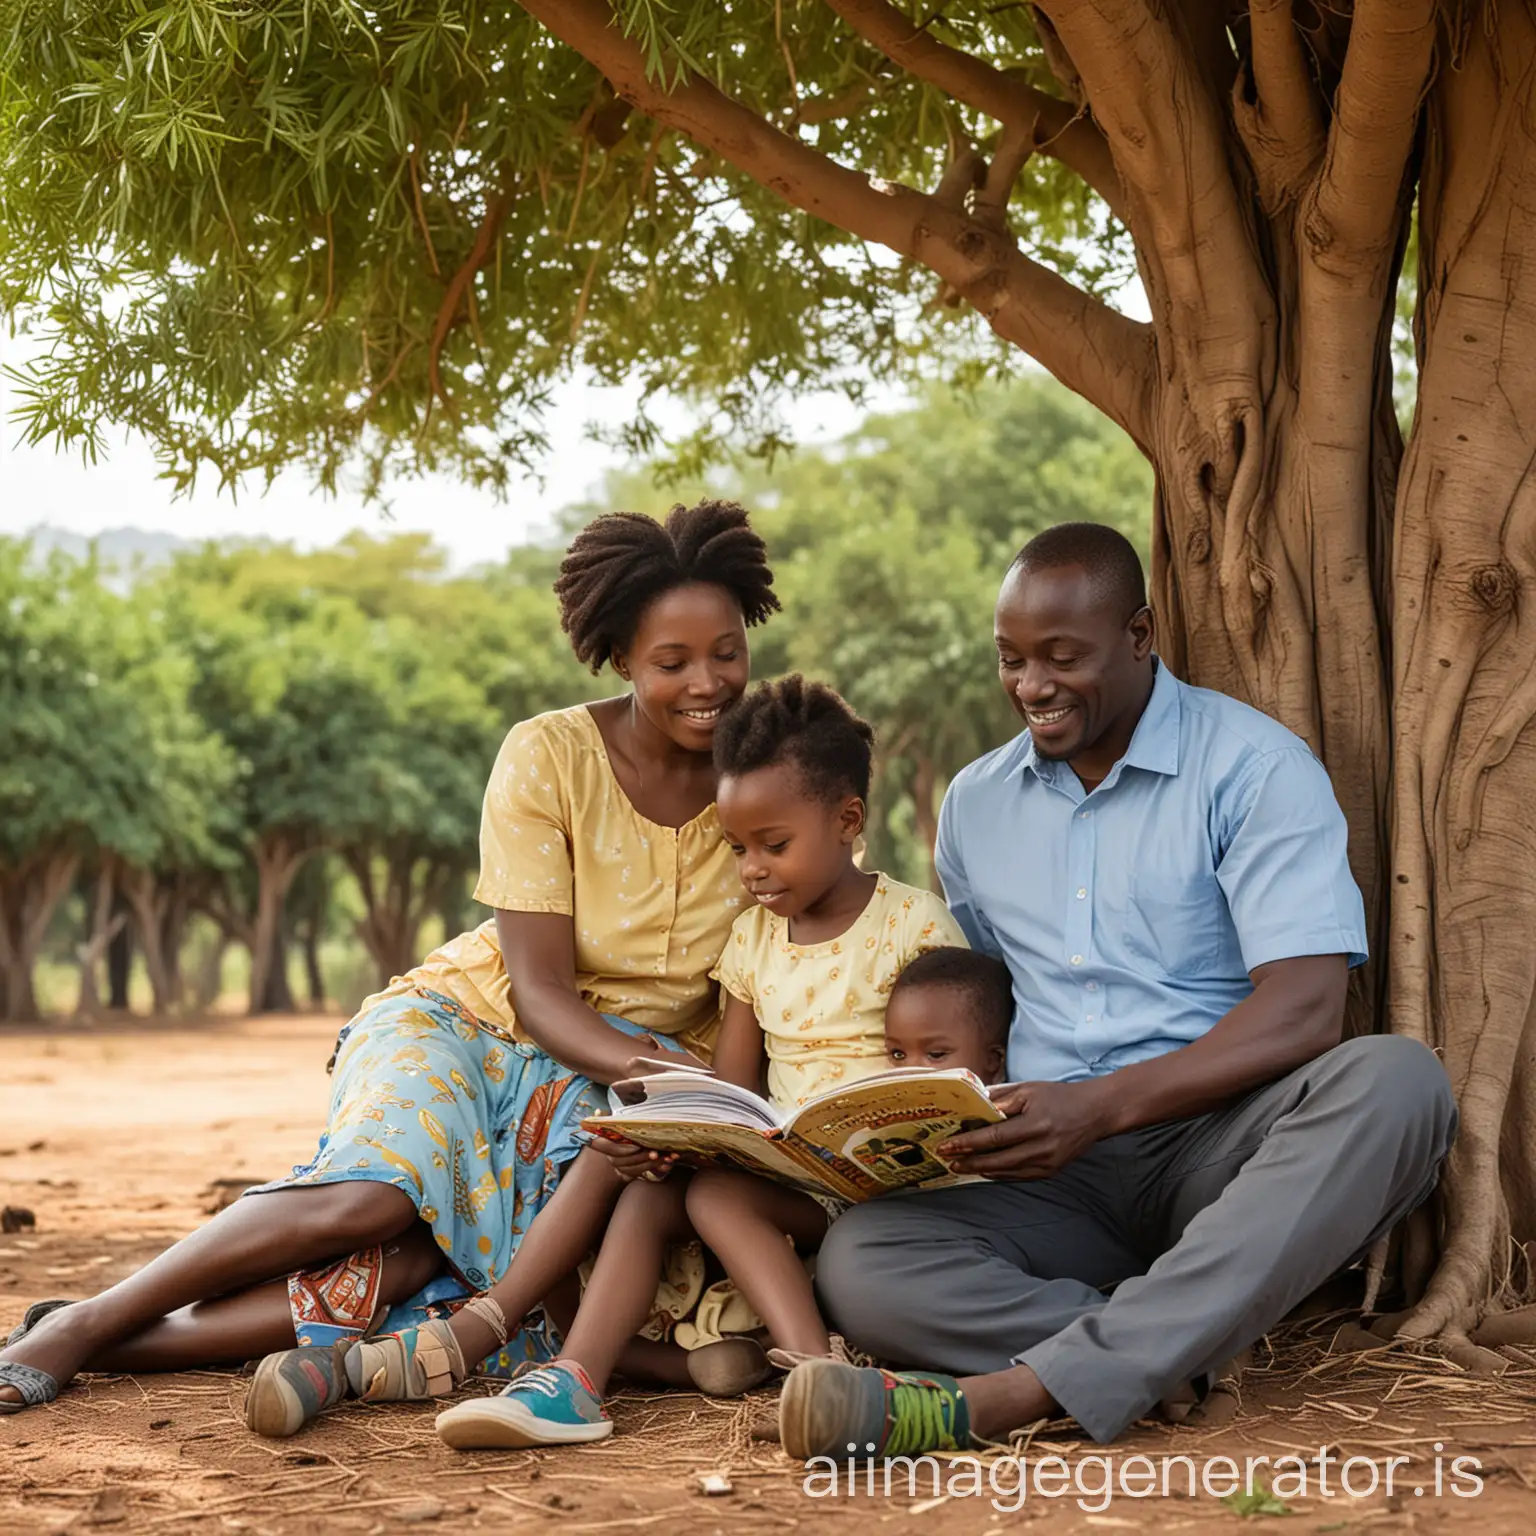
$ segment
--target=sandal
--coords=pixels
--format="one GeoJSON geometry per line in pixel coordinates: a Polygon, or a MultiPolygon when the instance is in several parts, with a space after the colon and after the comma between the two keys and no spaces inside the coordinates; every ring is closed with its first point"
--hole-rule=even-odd
{"type": "MultiPolygon", "coordinates": [[[[460,1385],[471,1372],[447,1320],[434,1320],[392,1334],[352,1342],[345,1354],[345,1374],[353,1395],[365,1401],[421,1401],[446,1395],[460,1385]]],[[[502,1308],[487,1294],[467,1300],[462,1310],[472,1312],[493,1329],[497,1349],[507,1341],[509,1330],[502,1308]]]]}
{"type": "Polygon", "coordinates": [[[305,1346],[269,1354],[260,1362],[245,1401],[246,1427],[265,1438],[288,1438],[345,1397],[348,1386],[342,1358],[351,1341],[343,1341],[333,1345],[305,1346]]]}
{"type": "Polygon", "coordinates": [[[0,1362],[0,1387],[16,1389],[20,1396],[20,1402],[0,1401],[0,1416],[11,1415],[54,1401],[59,1395],[60,1385],[56,1379],[42,1370],[17,1362],[0,1362]]]}
{"type": "Polygon", "coordinates": [[[73,1304],[72,1299],[51,1299],[33,1303],[26,1310],[20,1324],[11,1331],[6,1341],[7,1346],[18,1343],[45,1317],[56,1311],[73,1304]]]}

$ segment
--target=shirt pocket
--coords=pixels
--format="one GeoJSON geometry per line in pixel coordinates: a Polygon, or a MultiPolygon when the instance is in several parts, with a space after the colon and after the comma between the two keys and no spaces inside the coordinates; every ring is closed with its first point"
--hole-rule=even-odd
{"type": "Polygon", "coordinates": [[[1212,874],[1188,874],[1156,868],[1142,868],[1133,874],[1125,921],[1125,948],[1162,979],[1177,981],[1207,977],[1219,966],[1228,918],[1224,893],[1212,874]]]}

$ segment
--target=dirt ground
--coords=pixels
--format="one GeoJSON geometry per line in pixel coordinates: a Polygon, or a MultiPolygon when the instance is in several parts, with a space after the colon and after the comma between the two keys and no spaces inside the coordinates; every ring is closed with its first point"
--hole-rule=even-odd
{"type": "MultiPolygon", "coordinates": [[[[239,1413],[245,1382],[235,1372],[83,1380],[49,1408],[0,1419],[0,1532],[3,1536],[146,1532],[288,1536],[431,1531],[698,1532],[921,1530],[939,1536],[995,1531],[1027,1519],[1041,1536],[1104,1530],[1213,1533],[1285,1517],[1289,1531],[1438,1532],[1451,1529],[1524,1536],[1536,1523],[1536,1357],[1517,1359],[1499,1379],[1468,1377],[1445,1362],[1395,1348],[1372,1354],[1329,1352],[1341,1319],[1332,1315],[1284,1330],[1243,1381],[1241,1414],[1224,1428],[1140,1424],[1107,1454],[1057,1426],[1028,1447],[1024,1497],[1018,1496],[1019,1463],[947,1464],[908,1487],[900,1470],[887,1497],[879,1473],[833,1486],[826,1468],[812,1484],[761,1431],[774,1420],[771,1391],[739,1403],[631,1392],[616,1403],[617,1434],[600,1445],[557,1451],[455,1455],[434,1438],[430,1408],[349,1404],[290,1442],[265,1442],[246,1433],[239,1413]],[[1309,1457],[1304,1488],[1296,1462],[1275,1468],[1277,1501],[1248,1500],[1220,1497],[1242,1473],[1213,1459],[1309,1457]],[[1354,1456],[1350,1486],[1375,1491],[1356,1500],[1340,1489],[1340,1462],[1354,1456]],[[1191,1497],[1184,1462],[1158,1470],[1161,1457],[1186,1457],[1203,1480],[1191,1497]],[[716,1473],[730,1490],[707,1495],[702,1479],[716,1473]],[[1381,1467],[1400,1456],[1390,1498],[1381,1467]],[[1327,1496],[1320,1489],[1316,1457],[1326,1449],[1327,1496]]],[[[290,1018],[165,1027],[135,1024],[0,1031],[0,1204],[32,1211],[36,1226],[0,1236],[0,1332],[38,1297],[86,1294],[121,1277],[208,1215],[214,1180],[276,1177],[311,1152],[328,1093],[323,1068],[336,1020],[290,1018]]]]}

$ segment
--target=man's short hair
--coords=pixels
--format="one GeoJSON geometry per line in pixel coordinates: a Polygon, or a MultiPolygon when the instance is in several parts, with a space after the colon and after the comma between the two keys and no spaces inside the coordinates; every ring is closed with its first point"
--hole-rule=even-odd
{"type": "Polygon", "coordinates": [[[1125,620],[1147,605],[1145,576],[1139,555],[1129,540],[1117,530],[1105,524],[1081,521],[1057,524],[1032,538],[1017,554],[1010,569],[1025,574],[1076,566],[1086,571],[1096,598],[1117,609],[1125,620]]]}

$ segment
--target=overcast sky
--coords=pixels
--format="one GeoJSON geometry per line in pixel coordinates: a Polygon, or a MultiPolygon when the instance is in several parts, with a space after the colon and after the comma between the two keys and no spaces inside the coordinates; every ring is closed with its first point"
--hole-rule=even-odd
{"type": "MultiPolygon", "coordinates": [[[[531,478],[513,486],[505,502],[446,477],[395,484],[388,489],[389,511],[365,504],[356,493],[327,497],[297,471],[284,476],[265,494],[254,488],[236,500],[216,492],[211,477],[188,497],[173,497],[168,482],[158,479],[155,461],[144,441],[120,437],[97,465],[85,466],[78,455],[22,445],[20,428],[12,417],[13,393],[0,375],[0,534],[21,534],[42,523],[87,536],[126,525],[188,538],[261,535],[310,547],[332,543],[354,527],[374,532],[426,531],[449,550],[456,567],[499,558],[507,547],[541,531],[558,509],[583,498],[621,458],[585,435],[588,422],[616,423],[630,418],[634,402],[630,392],[573,383],[557,391],[547,425],[552,449],[543,467],[543,483],[531,478]]],[[[800,403],[791,424],[800,441],[826,440],[851,431],[859,415],[839,397],[816,397],[800,403]]],[[[25,346],[0,334],[0,360],[18,360],[25,346]]],[[[660,419],[681,430],[685,416],[678,410],[660,419]]]]}

